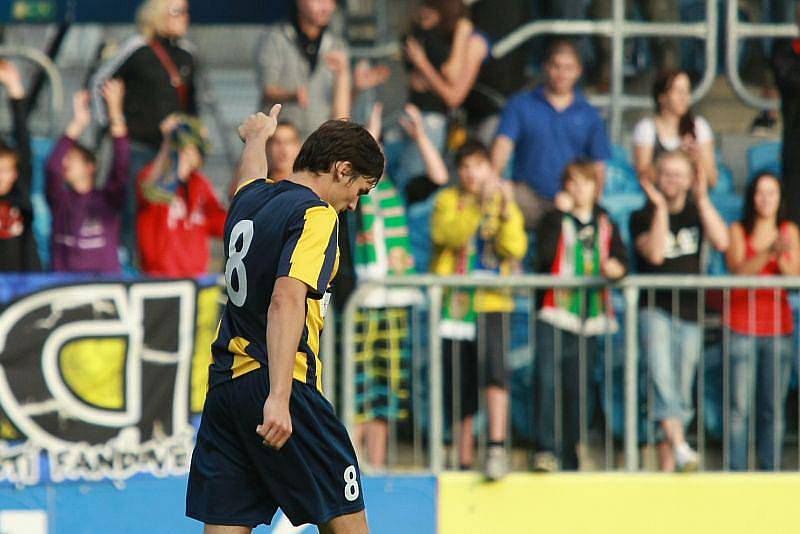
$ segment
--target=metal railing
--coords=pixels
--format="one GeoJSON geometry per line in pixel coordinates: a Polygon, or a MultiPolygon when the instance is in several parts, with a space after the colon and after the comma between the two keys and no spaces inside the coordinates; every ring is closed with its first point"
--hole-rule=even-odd
{"type": "Polygon", "coordinates": [[[752,94],[745,86],[741,78],[738,67],[738,59],[741,41],[752,38],[783,38],[796,37],[799,29],[795,23],[778,24],[770,23],[747,23],[739,21],[738,14],[738,0],[728,0],[726,15],[726,70],[728,79],[736,94],[748,105],[761,109],[777,109],[780,101],[772,99],[766,99],[752,94]]]}
{"type": "Polygon", "coordinates": [[[37,64],[45,73],[50,82],[51,91],[50,94],[50,112],[49,116],[50,124],[49,131],[51,135],[55,135],[62,114],[64,99],[64,93],[62,77],[58,68],[55,64],[46,54],[39,50],[34,48],[22,46],[8,45],[0,46],[0,57],[18,57],[37,64]]]}
{"type": "MultiPolygon", "coordinates": [[[[625,470],[632,471],[640,469],[640,448],[645,444],[653,451],[656,440],[654,432],[652,377],[647,358],[641,359],[639,319],[643,309],[653,309],[654,291],[669,291],[677,309],[684,291],[695,292],[700,344],[707,329],[722,332],[723,390],[722,469],[728,469],[730,436],[729,336],[720,319],[722,314],[718,309],[716,315],[705,311],[708,291],[721,291],[722,311],[729,311],[731,291],[735,289],[757,290],[772,289],[777,296],[779,289],[800,289],[800,277],[629,276],[611,287],[603,279],[569,279],[540,275],[527,275],[498,278],[482,277],[440,277],[429,274],[372,281],[359,285],[345,307],[340,338],[342,342],[342,416],[349,431],[354,432],[356,425],[356,315],[365,305],[364,298],[377,288],[419,288],[427,295],[424,307],[428,318],[426,328],[417,321],[410,344],[417,345],[424,334],[428,353],[415,346],[413,374],[418,372],[421,358],[426,369],[425,402],[412,407],[414,465],[420,467],[416,460],[423,448],[427,448],[427,461],[420,466],[437,474],[445,468],[445,428],[443,395],[442,340],[439,327],[442,315],[442,299],[445,291],[457,288],[501,288],[521,292],[528,298],[527,319],[529,325],[526,350],[535,358],[536,345],[534,328],[538,318],[537,297],[549,289],[571,289],[582,292],[607,286],[622,292],[624,312],[622,350],[624,434],[622,438],[625,470]],[[640,434],[642,402],[647,410],[645,440],[640,434]],[[649,295],[649,304],[642,308],[639,301],[641,295],[649,295]],[[646,380],[647,394],[643,397],[640,380],[646,380]],[[642,376],[642,364],[647,364],[646,372],[642,376]],[[426,419],[424,430],[418,419],[426,419]],[[426,406],[425,414],[419,411],[420,406],[426,406]]],[[[702,470],[706,450],[705,393],[705,361],[706,349],[704,345],[699,348],[697,379],[696,439],[702,470]]],[[[604,357],[604,377],[608,380],[602,397],[606,409],[613,404],[613,349],[606,343],[604,357]]],[[[614,469],[613,413],[607,413],[604,436],[605,468],[614,469]]],[[[586,413],[582,407],[580,424],[580,445],[588,444],[586,413]]],[[[750,467],[754,461],[753,439],[754,424],[749,430],[750,467]]],[[[330,372],[335,367],[330,360],[331,351],[322,355],[330,372]]],[[[583,407],[587,394],[582,383],[579,398],[583,407]]],[[[799,351],[792,342],[792,358],[799,351]]],[[[581,369],[585,366],[585,355],[581,354],[581,369]]],[[[606,341],[610,341],[610,334],[605,333],[606,341]]]]}

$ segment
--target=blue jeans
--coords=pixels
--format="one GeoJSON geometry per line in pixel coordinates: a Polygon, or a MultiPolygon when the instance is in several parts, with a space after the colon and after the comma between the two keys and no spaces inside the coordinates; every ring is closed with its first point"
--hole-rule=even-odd
{"type": "MultiPolygon", "coordinates": [[[[537,452],[550,452],[561,456],[562,469],[567,470],[577,470],[579,466],[577,448],[580,438],[581,386],[580,350],[581,336],[541,321],[537,321],[537,348],[534,366],[534,395],[535,431],[537,452]],[[561,412],[562,444],[557,443],[556,432],[556,409],[558,405],[561,412]],[[556,395],[558,383],[561,395],[556,395]],[[557,358],[560,365],[556,366],[557,358]]],[[[597,337],[585,337],[585,353],[586,359],[584,380],[586,385],[584,409],[586,414],[586,425],[590,425],[594,410],[595,390],[596,384],[592,379],[591,375],[599,349],[597,337]]]]}
{"type": "Polygon", "coordinates": [[[758,468],[764,470],[780,469],[785,420],[784,408],[791,374],[792,335],[771,337],[765,336],[750,336],[731,332],[729,376],[730,382],[729,443],[729,466],[731,470],[748,470],[750,423],[755,423],[755,442],[758,468]]]}
{"type": "Polygon", "coordinates": [[[700,354],[700,329],[696,323],[675,318],[670,314],[657,308],[641,308],[640,313],[640,333],[642,338],[644,353],[653,387],[653,417],[656,422],[674,418],[681,419],[686,426],[692,419],[694,414],[693,403],[693,387],[700,354]]]}

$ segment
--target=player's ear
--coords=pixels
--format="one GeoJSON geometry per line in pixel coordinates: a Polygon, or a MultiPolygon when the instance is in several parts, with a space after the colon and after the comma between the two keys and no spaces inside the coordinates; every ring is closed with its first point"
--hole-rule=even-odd
{"type": "Polygon", "coordinates": [[[334,179],[337,181],[343,181],[348,182],[352,180],[353,174],[353,169],[352,164],[348,161],[338,161],[334,163],[334,179]]]}

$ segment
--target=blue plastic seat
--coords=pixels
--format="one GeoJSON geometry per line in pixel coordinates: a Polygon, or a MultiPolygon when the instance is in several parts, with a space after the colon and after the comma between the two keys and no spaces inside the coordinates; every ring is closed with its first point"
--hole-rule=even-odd
{"type": "Polygon", "coordinates": [[[747,178],[748,182],[759,173],[765,171],[773,173],[780,177],[781,169],[781,148],[782,144],[779,142],[769,142],[756,145],[748,149],[747,154],[748,175],[747,178]]]}

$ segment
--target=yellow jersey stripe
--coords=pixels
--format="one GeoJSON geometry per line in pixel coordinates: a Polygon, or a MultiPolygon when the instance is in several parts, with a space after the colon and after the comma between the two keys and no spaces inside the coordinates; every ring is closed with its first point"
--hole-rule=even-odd
{"type": "Polygon", "coordinates": [[[325,260],[325,254],[336,226],[338,219],[336,212],[330,206],[316,206],[306,210],[304,226],[300,237],[294,249],[290,260],[291,266],[289,276],[305,283],[314,290],[318,289],[319,279],[325,260]]]}

